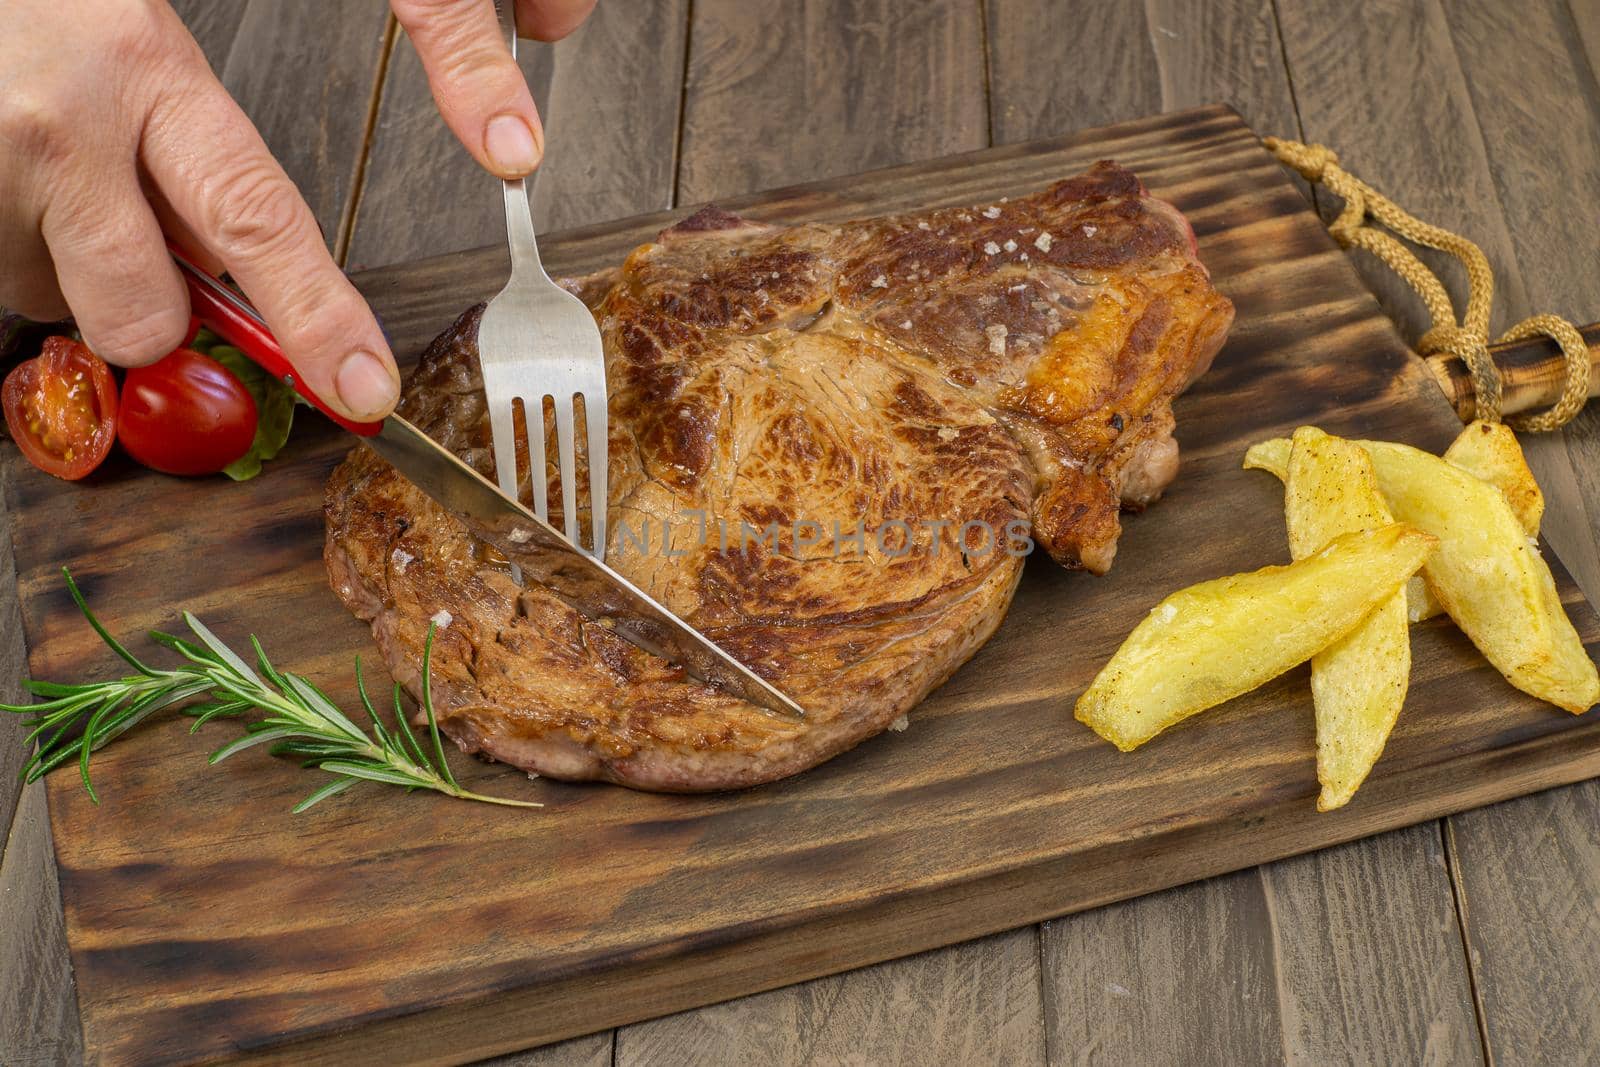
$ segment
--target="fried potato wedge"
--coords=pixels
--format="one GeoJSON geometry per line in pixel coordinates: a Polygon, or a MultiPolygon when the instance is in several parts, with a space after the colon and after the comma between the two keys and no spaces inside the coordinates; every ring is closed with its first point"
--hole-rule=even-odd
{"type": "MultiPolygon", "coordinates": [[[[1274,438],[1259,442],[1248,449],[1243,462],[1243,468],[1269,471],[1281,480],[1286,480],[1292,442],[1286,438],[1274,438]]],[[[1432,593],[1422,575],[1418,574],[1408,581],[1406,589],[1406,603],[1409,622],[1415,623],[1439,614],[1443,609],[1432,593]]]]}
{"type": "Polygon", "coordinates": [[[1273,438],[1258,442],[1250,447],[1246,452],[1242,465],[1245,469],[1264,470],[1278,477],[1280,481],[1286,480],[1289,460],[1293,445],[1289,438],[1273,438]]]}
{"type": "MultiPolygon", "coordinates": [[[[1445,460],[1500,489],[1527,535],[1535,539],[1539,536],[1545,500],[1511,428],[1504,424],[1491,424],[1480,420],[1469,423],[1442,456],[1445,460]]],[[[1413,578],[1408,587],[1408,609],[1411,622],[1423,621],[1445,610],[1423,578],[1413,578]]]]}
{"type": "MultiPolygon", "coordinates": [[[[1529,537],[1535,538],[1539,535],[1544,507],[1544,499],[1513,432],[1507,425],[1475,421],[1467,426],[1443,455],[1445,460],[1500,489],[1529,537]]],[[[1245,468],[1267,470],[1284,479],[1292,442],[1280,438],[1261,442],[1248,449],[1244,463],[1245,468]]],[[[1410,622],[1418,622],[1436,615],[1445,610],[1420,574],[1407,584],[1407,605],[1410,622]]]]}
{"type": "Polygon", "coordinates": [[[1433,593],[1424,576],[1418,575],[1408,581],[1406,590],[1408,621],[1412,623],[1420,622],[1442,613],[1445,610],[1433,593]]]}
{"type": "Polygon", "coordinates": [[[1121,750],[1130,751],[1173,724],[1252,689],[1303,662],[1355,629],[1373,610],[1390,599],[1426,559],[1436,540],[1414,527],[1398,523],[1374,531],[1343,534],[1312,555],[1290,564],[1203,582],[1168,596],[1139,623],[1077,702],[1074,716],[1121,750]]]}
{"type": "MultiPolygon", "coordinates": [[[[1537,537],[1541,529],[1544,499],[1513,432],[1505,425],[1475,421],[1467,426],[1444,454],[1444,460],[1499,488],[1528,536],[1537,537]]],[[[1245,468],[1269,471],[1281,479],[1285,479],[1292,443],[1290,439],[1276,438],[1259,442],[1248,449],[1243,464],[1245,468]]]]}
{"type": "Polygon", "coordinates": [[[1454,621],[1498,670],[1518,689],[1577,714],[1600,702],[1600,677],[1562,606],[1549,568],[1500,489],[1427,452],[1397,443],[1362,441],[1373,460],[1381,491],[1396,516],[1439,537],[1439,546],[1423,570],[1429,586],[1454,621]]]}
{"type": "Polygon", "coordinates": [[[1468,424],[1442,456],[1445,460],[1500,489],[1526,534],[1535,538],[1539,535],[1545,506],[1544,498],[1512,429],[1503,423],[1490,423],[1479,420],[1468,424]]]}
{"type": "MultiPolygon", "coordinates": [[[[1411,654],[1404,585],[1349,633],[1312,657],[1312,681],[1317,741],[1318,811],[1329,811],[1348,803],[1379,758],[1401,710],[1408,688],[1411,654]]],[[[1291,555],[1304,560],[1341,533],[1384,528],[1395,521],[1379,490],[1372,462],[1363,447],[1308,426],[1295,431],[1285,479],[1285,512],[1291,555]]]]}

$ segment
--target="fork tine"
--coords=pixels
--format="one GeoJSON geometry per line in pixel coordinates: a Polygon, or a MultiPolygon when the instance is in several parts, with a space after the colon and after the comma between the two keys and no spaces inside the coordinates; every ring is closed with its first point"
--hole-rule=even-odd
{"type": "Polygon", "coordinates": [[[539,518],[548,520],[546,464],[546,439],[543,414],[543,396],[531,397],[523,396],[522,400],[529,451],[530,475],[534,512],[539,518]]]}
{"type": "Polygon", "coordinates": [[[511,402],[491,406],[489,410],[497,480],[502,491],[514,500],[519,499],[514,429],[514,411],[511,402]]]}
{"type": "Polygon", "coordinates": [[[598,396],[588,391],[581,393],[584,405],[591,503],[591,522],[594,556],[604,561],[607,545],[608,443],[606,397],[603,389],[598,396]]]}
{"type": "Polygon", "coordinates": [[[554,397],[554,409],[557,432],[558,460],[563,507],[563,514],[566,537],[575,545],[579,545],[576,493],[574,418],[573,396],[569,395],[554,397]]]}

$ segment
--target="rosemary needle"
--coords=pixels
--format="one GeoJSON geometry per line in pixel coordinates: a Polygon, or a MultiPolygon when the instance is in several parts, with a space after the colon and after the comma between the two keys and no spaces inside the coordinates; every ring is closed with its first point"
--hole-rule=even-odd
{"type": "Polygon", "coordinates": [[[392,691],[397,728],[385,727],[367,691],[358,656],[355,668],[359,698],[371,725],[371,734],[357,725],[323,691],[302,676],[277,670],[253,635],[254,667],[231,649],[190,613],[182,614],[194,640],[155,631],[151,639],[180,655],[184,663],[161,669],[143,662],[118,641],[93,614],[67,568],[62,568],[68,591],[94,631],[135,673],[119,679],[73,684],[29,680],[25,686],[42,701],[25,705],[0,704],[0,710],[30,716],[28,741],[39,745],[22,772],[29,783],[75,759],[90,799],[99,802],[90,775],[90,755],[157,711],[178,705],[195,718],[191,733],[215,719],[264,713],[246,723],[244,734],[210,754],[212,765],[249,748],[267,743],[271,754],[298,757],[304,767],[320,768],[335,777],[295,806],[296,813],[364,781],[429,790],[462,799],[519,807],[540,807],[538,803],[476,794],[461,787],[448,767],[431,697],[431,652],[435,628],[430,625],[424,647],[421,706],[429,727],[426,748],[409,725],[397,683],[392,691]]]}

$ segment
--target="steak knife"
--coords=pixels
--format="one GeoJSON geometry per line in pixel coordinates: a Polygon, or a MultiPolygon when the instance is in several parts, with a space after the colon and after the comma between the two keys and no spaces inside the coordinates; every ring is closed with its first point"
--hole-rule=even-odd
{"type": "Polygon", "coordinates": [[[524,579],[540,583],[575,610],[643,650],[682,667],[693,678],[716,686],[778,715],[799,720],[805,713],[796,703],[604,563],[574,545],[550,525],[397,414],[377,422],[361,423],[342,417],[299,380],[262,318],[242,296],[194,263],[180,247],[169,241],[169,248],[186,282],[194,316],[336,423],[353,434],[431,498],[466,524],[470,531],[520,568],[524,579]]]}

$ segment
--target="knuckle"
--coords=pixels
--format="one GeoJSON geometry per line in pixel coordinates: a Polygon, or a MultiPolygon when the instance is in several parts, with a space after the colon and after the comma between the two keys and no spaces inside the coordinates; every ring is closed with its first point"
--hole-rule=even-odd
{"type": "Polygon", "coordinates": [[[476,0],[395,0],[394,9],[397,18],[423,56],[432,81],[453,86],[479,84],[505,77],[514,67],[514,61],[500,45],[498,34],[481,32],[476,0]]]}
{"type": "Polygon", "coordinates": [[[16,159],[29,159],[36,162],[56,161],[65,157],[72,148],[72,119],[68,110],[47,91],[25,83],[10,85],[0,99],[0,141],[6,144],[16,159]]]}
{"type": "Polygon", "coordinates": [[[217,177],[206,199],[209,206],[207,223],[210,234],[219,244],[224,259],[233,256],[249,257],[270,254],[273,250],[307,237],[314,228],[309,213],[292,183],[274,167],[265,163],[242,167],[217,177]]]}
{"type": "Polygon", "coordinates": [[[353,290],[316,284],[304,284],[287,293],[281,328],[301,364],[311,364],[342,356],[354,340],[367,334],[363,321],[368,315],[366,305],[353,290]]]}
{"type": "Polygon", "coordinates": [[[437,78],[450,85],[464,87],[468,92],[501,95],[507,95],[521,77],[508,55],[480,44],[464,44],[460,47],[452,48],[439,57],[437,78]]]}
{"type": "Polygon", "coordinates": [[[391,7],[398,21],[409,33],[417,31],[435,31],[461,25],[470,13],[470,7],[477,5],[478,0],[392,0],[391,7]]]}
{"type": "Polygon", "coordinates": [[[41,231],[54,258],[88,263],[117,264],[125,262],[134,251],[146,249],[153,236],[152,232],[142,225],[138,214],[95,199],[93,185],[85,183],[63,183],[48,203],[41,221],[41,231]]]}
{"type": "Polygon", "coordinates": [[[187,308],[164,306],[136,313],[105,327],[85,328],[85,339],[91,349],[108,362],[125,367],[141,366],[157,361],[181,345],[187,333],[189,318],[187,308]]]}

